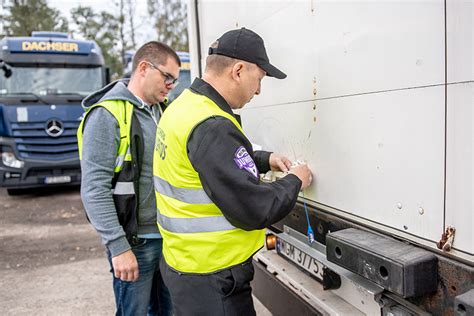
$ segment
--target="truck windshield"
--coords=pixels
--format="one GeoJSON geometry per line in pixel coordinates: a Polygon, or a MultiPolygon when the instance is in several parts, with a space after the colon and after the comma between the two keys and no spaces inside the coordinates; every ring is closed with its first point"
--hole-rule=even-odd
{"type": "Polygon", "coordinates": [[[15,67],[11,67],[12,75],[8,78],[0,74],[0,95],[8,95],[33,93],[37,95],[79,94],[84,96],[93,91],[100,89],[103,85],[102,72],[100,67],[90,68],[70,68],[48,67],[15,67]]]}

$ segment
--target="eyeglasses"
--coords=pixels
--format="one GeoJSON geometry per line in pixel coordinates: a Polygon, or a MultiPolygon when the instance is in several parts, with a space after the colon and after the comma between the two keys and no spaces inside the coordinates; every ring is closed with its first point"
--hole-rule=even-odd
{"type": "Polygon", "coordinates": [[[164,83],[167,85],[176,85],[178,82],[178,78],[173,77],[172,75],[159,69],[158,66],[157,66],[150,62],[146,61],[144,61],[148,64],[153,68],[159,71],[163,76],[165,78],[164,83]]]}

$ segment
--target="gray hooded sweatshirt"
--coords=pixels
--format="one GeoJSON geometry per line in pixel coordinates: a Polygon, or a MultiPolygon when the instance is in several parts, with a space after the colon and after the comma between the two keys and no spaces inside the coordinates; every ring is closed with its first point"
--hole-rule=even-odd
{"type": "MultiPolygon", "coordinates": [[[[103,242],[113,257],[131,249],[122,227],[119,223],[112,195],[112,179],[114,175],[114,167],[120,140],[119,124],[112,114],[102,107],[95,107],[87,116],[83,132],[83,145],[81,165],[82,172],[81,195],[85,209],[91,223],[101,236],[103,242]]],[[[135,106],[134,110],[143,133],[144,153],[139,182],[138,203],[138,235],[151,234],[159,234],[156,219],[157,210],[153,184],[153,171],[152,167],[156,128],[160,116],[159,105],[150,107],[134,96],[127,88],[128,80],[114,82],[83,99],[82,105],[85,110],[98,103],[107,100],[127,100],[135,106]]]]}

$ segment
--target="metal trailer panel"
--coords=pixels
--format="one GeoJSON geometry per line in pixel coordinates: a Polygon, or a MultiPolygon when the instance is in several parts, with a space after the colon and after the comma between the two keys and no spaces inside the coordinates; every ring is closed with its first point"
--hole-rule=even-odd
{"type": "Polygon", "coordinates": [[[448,0],[446,4],[447,54],[447,79],[448,83],[470,81],[474,81],[474,2],[471,0],[448,0]]]}
{"type": "Polygon", "coordinates": [[[474,119],[474,82],[448,85],[447,90],[447,98],[448,102],[447,113],[447,150],[446,199],[446,226],[450,225],[456,227],[456,233],[453,245],[454,249],[461,250],[468,253],[472,256],[474,255],[474,218],[473,213],[474,209],[473,198],[474,193],[473,188],[474,168],[473,170],[474,159],[473,155],[474,133],[473,123],[474,119]]]}
{"type": "Polygon", "coordinates": [[[444,83],[444,9],[442,1],[403,2],[389,1],[359,1],[345,2],[323,1],[199,1],[201,8],[200,14],[202,46],[201,50],[204,61],[209,45],[219,37],[224,31],[244,26],[252,29],[261,34],[265,41],[271,62],[282,69],[289,75],[286,80],[264,80],[262,93],[252,104],[267,105],[301,101],[314,99],[313,89],[317,89],[317,98],[324,98],[354,94],[439,84],[444,83]]]}
{"type": "MultiPolygon", "coordinates": [[[[191,33],[199,37],[200,52],[191,51],[193,61],[199,58],[203,67],[209,45],[227,30],[243,26],[253,29],[264,38],[271,61],[289,75],[286,80],[264,79],[261,95],[257,97],[241,112],[244,128],[252,140],[266,149],[281,152],[292,158],[306,159],[316,173],[316,184],[305,193],[306,197],[334,209],[339,214],[395,229],[396,233],[404,237],[427,240],[431,247],[438,241],[445,225],[444,203],[445,141],[445,1],[354,1],[348,2],[316,1],[210,1],[191,1],[191,7],[197,5],[198,15],[190,15],[191,26],[198,19],[199,30],[191,29],[191,33]]],[[[458,233],[454,247],[469,252],[472,247],[472,233],[458,233]],[[458,242],[458,237],[468,242],[458,242]]],[[[451,215],[462,223],[472,208],[451,215]]],[[[464,13],[468,23],[472,23],[471,13],[464,13]]],[[[458,29],[467,29],[462,25],[457,25],[458,29]]],[[[469,59],[472,54],[463,53],[469,59]]]]}
{"type": "Polygon", "coordinates": [[[311,102],[267,107],[250,107],[242,111],[243,125],[250,139],[268,150],[283,153],[293,160],[306,159],[315,173],[314,184],[304,192],[305,197],[336,209],[433,241],[439,240],[443,224],[444,173],[444,86],[363,95],[317,101],[316,111],[311,102]]]}
{"type": "Polygon", "coordinates": [[[447,139],[446,210],[446,225],[452,225],[457,229],[453,246],[474,256],[474,218],[473,213],[474,209],[473,194],[474,162],[473,158],[474,130],[473,126],[474,116],[474,63],[473,59],[474,53],[474,2],[468,1],[455,0],[447,2],[447,80],[448,84],[447,89],[447,139]]]}

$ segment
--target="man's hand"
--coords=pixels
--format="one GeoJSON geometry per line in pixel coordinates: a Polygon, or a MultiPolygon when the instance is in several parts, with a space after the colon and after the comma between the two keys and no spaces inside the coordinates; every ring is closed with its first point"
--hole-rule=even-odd
{"type": "Polygon", "coordinates": [[[312,176],[311,171],[306,164],[300,164],[296,166],[295,166],[290,169],[289,173],[296,175],[302,182],[301,190],[305,189],[306,188],[311,184],[312,180],[312,176]]]}
{"type": "Polygon", "coordinates": [[[112,263],[115,277],[120,279],[123,281],[130,281],[132,282],[138,280],[139,274],[138,263],[134,254],[131,249],[119,255],[112,258],[112,263]]]}
{"type": "Polygon", "coordinates": [[[290,170],[291,166],[292,165],[290,160],[286,157],[273,153],[271,153],[269,159],[269,163],[271,170],[276,171],[288,172],[290,170]]]}

